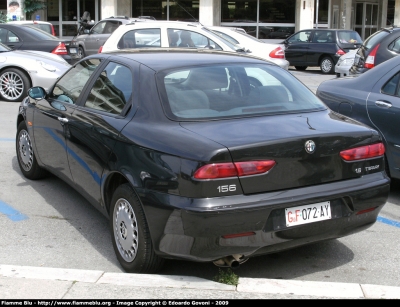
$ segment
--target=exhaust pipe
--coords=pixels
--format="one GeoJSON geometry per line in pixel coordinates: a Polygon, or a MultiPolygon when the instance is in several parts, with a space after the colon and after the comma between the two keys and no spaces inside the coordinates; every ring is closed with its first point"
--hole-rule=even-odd
{"type": "Polygon", "coordinates": [[[214,264],[215,265],[221,267],[229,267],[233,269],[237,268],[239,267],[241,263],[245,262],[247,259],[244,258],[244,255],[237,254],[233,254],[235,255],[228,256],[217,260],[213,262],[214,264]]]}

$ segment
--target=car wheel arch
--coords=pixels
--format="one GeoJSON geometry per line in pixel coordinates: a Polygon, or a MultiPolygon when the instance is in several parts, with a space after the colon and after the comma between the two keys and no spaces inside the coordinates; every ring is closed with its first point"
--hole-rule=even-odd
{"type": "Polygon", "coordinates": [[[24,73],[27,78],[29,79],[31,86],[33,86],[32,83],[32,79],[30,74],[26,69],[26,68],[19,66],[13,65],[11,66],[6,66],[1,68],[0,70],[0,74],[3,73],[4,70],[11,69],[15,69],[19,70],[24,73]]]}
{"type": "Polygon", "coordinates": [[[109,216],[111,215],[110,209],[111,207],[111,201],[114,194],[114,193],[119,186],[125,184],[125,183],[129,183],[135,191],[135,188],[133,184],[128,179],[126,175],[119,172],[113,172],[107,175],[107,177],[102,188],[102,197],[104,201],[105,207],[106,205],[106,210],[109,216]]]}

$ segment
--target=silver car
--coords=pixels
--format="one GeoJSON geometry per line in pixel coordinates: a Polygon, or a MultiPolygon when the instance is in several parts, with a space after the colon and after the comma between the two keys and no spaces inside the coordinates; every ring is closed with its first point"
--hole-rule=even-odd
{"type": "Polygon", "coordinates": [[[58,55],[40,51],[26,51],[20,50],[14,51],[7,46],[0,43],[0,100],[15,102],[20,102],[27,94],[27,90],[33,86],[41,86],[47,90],[61,75],[71,67],[63,58],[58,55]]]}
{"type": "Polygon", "coordinates": [[[354,50],[351,50],[347,53],[341,56],[335,66],[335,72],[337,77],[340,77],[349,76],[349,71],[352,66],[354,62],[355,55],[358,49],[354,50]]]}

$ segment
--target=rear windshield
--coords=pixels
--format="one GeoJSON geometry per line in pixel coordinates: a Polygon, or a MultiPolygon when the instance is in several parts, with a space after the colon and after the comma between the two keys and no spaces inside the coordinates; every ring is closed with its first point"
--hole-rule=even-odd
{"type": "Polygon", "coordinates": [[[51,26],[47,24],[35,24],[31,25],[34,26],[36,28],[41,29],[41,30],[46,32],[50,34],[52,34],[51,26]]]}
{"type": "Polygon", "coordinates": [[[380,42],[381,41],[382,41],[385,36],[389,35],[389,32],[385,30],[381,30],[376,32],[370,36],[365,40],[363,45],[367,50],[374,46],[375,44],[380,42]]]}
{"type": "Polygon", "coordinates": [[[353,31],[338,31],[338,39],[341,44],[362,44],[362,39],[358,33],[359,32],[353,31]]]}
{"type": "Polygon", "coordinates": [[[169,118],[178,120],[209,119],[256,116],[274,114],[298,113],[323,110],[327,107],[307,88],[288,72],[278,67],[265,64],[226,64],[228,65],[206,66],[182,68],[161,73],[158,79],[162,89],[161,95],[166,112],[169,118]]]}

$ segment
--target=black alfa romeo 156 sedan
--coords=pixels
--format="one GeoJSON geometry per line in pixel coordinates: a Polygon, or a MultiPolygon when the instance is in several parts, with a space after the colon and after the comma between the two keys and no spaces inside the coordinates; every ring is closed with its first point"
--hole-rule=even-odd
{"type": "Polygon", "coordinates": [[[373,225],[388,197],[390,182],[384,167],[385,148],[377,131],[356,121],[332,111],[290,73],[271,63],[255,58],[224,52],[169,49],[144,50],[96,54],[81,60],[62,76],[47,93],[42,87],[33,87],[21,104],[17,120],[16,151],[20,168],[24,176],[30,179],[38,179],[50,172],[66,181],[109,218],[113,244],[118,260],[127,272],[157,272],[165,259],[181,259],[234,267],[254,256],[276,252],[324,240],[342,237],[365,229],[373,225]]]}

